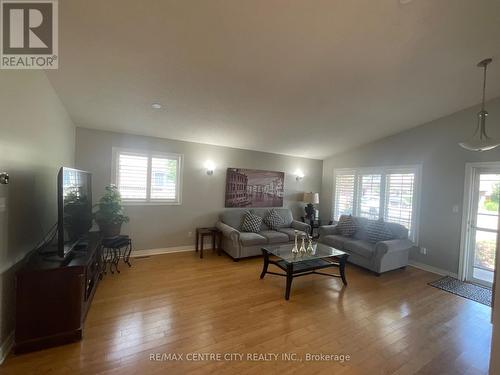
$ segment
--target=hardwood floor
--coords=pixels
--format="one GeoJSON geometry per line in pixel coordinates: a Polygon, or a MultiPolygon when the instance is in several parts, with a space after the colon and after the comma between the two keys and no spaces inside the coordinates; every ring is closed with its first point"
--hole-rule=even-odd
{"type": "Polygon", "coordinates": [[[269,275],[260,281],[262,258],[243,260],[237,263],[224,256],[219,257],[208,252],[202,261],[192,252],[187,252],[133,259],[133,268],[121,266],[122,274],[107,275],[99,286],[86,322],[84,338],[81,342],[33,353],[17,356],[11,354],[0,368],[2,374],[84,373],[137,374],[204,374],[213,372],[219,374],[273,373],[313,374],[487,374],[491,334],[490,311],[488,307],[431,287],[426,284],[439,276],[410,267],[378,276],[351,265],[347,267],[348,286],[343,289],[341,280],[314,275],[294,279],[290,301],[283,300],[285,278],[269,275]],[[187,353],[244,353],[244,360],[223,361],[187,361],[187,353]],[[303,361],[247,361],[247,353],[296,353],[303,361]],[[332,353],[350,355],[350,361],[306,361],[306,353],[332,353]],[[184,361],[150,361],[151,353],[183,353],[184,361]]]}

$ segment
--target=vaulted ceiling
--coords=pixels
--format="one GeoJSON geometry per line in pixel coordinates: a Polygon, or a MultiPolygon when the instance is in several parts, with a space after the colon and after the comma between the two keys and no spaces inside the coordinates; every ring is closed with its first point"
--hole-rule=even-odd
{"type": "Polygon", "coordinates": [[[404,5],[398,0],[162,0],[72,0],[60,2],[60,69],[46,73],[76,124],[80,126],[315,158],[322,158],[404,130],[479,103],[482,73],[475,65],[482,58],[492,56],[496,59],[490,67],[488,94],[490,98],[500,95],[500,0],[414,0],[404,5]],[[155,102],[162,103],[162,109],[156,110],[150,106],[155,102]]]}

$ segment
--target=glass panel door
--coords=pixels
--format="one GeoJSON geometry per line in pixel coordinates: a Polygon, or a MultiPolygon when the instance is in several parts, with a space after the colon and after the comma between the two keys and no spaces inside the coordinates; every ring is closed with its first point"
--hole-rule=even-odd
{"type": "Polygon", "coordinates": [[[496,243],[497,235],[499,230],[498,225],[500,189],[500,170],[493,171],[482,169],[476,169],[473,180],[473,197],[471,217],[469,224],[469,263],[467,275],[468,280],[491,287],[494,279],[496,243]]]}

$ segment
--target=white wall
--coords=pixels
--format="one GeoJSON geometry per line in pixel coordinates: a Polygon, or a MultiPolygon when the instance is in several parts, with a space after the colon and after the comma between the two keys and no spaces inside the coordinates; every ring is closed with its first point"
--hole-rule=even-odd
{"type": "Polygon", "coordinates": [[[0,185],[0,297],[1,301],[0,326],[0,350],[4,349],[7,337],[12,333],[14,324],[14,276],[18,263],[34,246],[57,219],[56,180],[58,169],[63,165],[72,166],[74,162],[75,130],[73,123],[45,75],[43,71],[0,71],[0,170],[10,173],[10,185],[0,185]]]}
{"type": "MultiPolygon", "coordinates": [[[[327,219],[332,216],[333,176],[333,168],[388,166],[418,164],[422,164],[422,180],[419,243],[428,249],[428,255],[424,256],[415,250],[410,256],[413,260],[454,273],[458,272],[463,197],[464,189],[465,167],[466,162],[500,161],[500,148],[484,153],[470,152],[459,147],[457,143],[470,137],[475,129],[477,106],[431,122],[398,134],[334,156],[324,161],[323,171],[321,211],[322,218],[327,219]],[[459,213],[453,213],[452,209],[454,205],[459,205],[459,213]]],[[[500,138],[500,97],[489,102],[486,107],[490,113],[488,120],[490,135],[500,138]]]]}
{"type": "MultiPolygon", "coordinates": [[[[494,375],[500,373],[500,231],[497,236],[496,257],[496,270],[495,274],[494,299],[494,305],[492,313],[493,330],[492,335],[492,343],[490,359],[490,374],[494,375]]],[[[498,225],[500,229],[500,227],[500,216],[498,225]]]]}
{"type": "Polygon", "coordinates": [[[126,212],[130,217],[130,223],[123,228],[123,232],[130,234],[133,238],[136,249],[150,249],[190,245],[194,244],[194,237],[189,237],[188,232],[194,232],[196,227],[214,225],[219,214],[224,208],[226,169],[232,167],[281,171],[285,172],[285,194],[284,205],[293,209],[296,218],[302,214],[302,204],[298,202],[305,191],[319,191],[321,186],[322,161],[260,152],[158,138],[122,134],[88,129],[78,127],[76,135],[76,167],[93,173],[93,198],[96,202],[102,194],[105,186],[111,183],[112,157],[112,147],[118,147],[184,154],[182,205],[174,206],[126,206],[126,212]],[[217,166],[214,175],[208,176],[203,166],[207,159],[214,161],[217,166]],[[297,182],[294,173],[299,167],[306,175],[302,181],[297,182]]]}

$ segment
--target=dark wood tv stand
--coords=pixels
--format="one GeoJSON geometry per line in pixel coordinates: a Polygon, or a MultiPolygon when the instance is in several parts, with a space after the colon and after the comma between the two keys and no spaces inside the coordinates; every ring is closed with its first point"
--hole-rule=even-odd
{"type": "Polygon", "coordinates": [[[34,252],[29,255],[26,262],[16,275],[16,322],[14,350],[16,354],[23,353],[76,341],[82,338],[84,322],[99,281],[101,264],[99,237],[98,232],[91,232],[87,246],[80,246],[77,250],[73,250],[68,259],[63,259],[34,252]]]}

